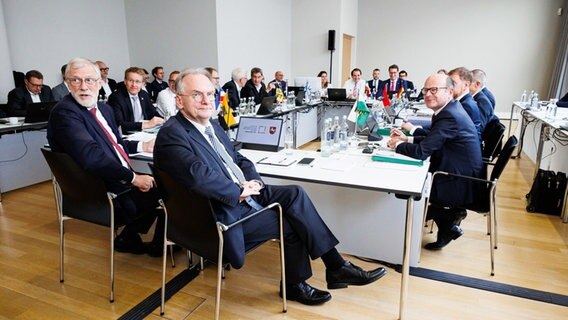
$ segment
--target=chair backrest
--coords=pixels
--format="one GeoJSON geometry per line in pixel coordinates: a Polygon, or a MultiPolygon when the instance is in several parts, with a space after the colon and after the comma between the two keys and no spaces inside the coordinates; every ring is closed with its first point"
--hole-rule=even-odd
{"type": "Polygon", "coordinates": [[[211,261],[217,261],[219,241],[216,224],[217,221],[209,199],[188,189],[176,181],[167,173],[151,164],[149,164],[154,176],[160,194],[166,208],[167,216],[167,238],[179,245],[211,261]]]}
{"type": "Polygon", "coordinates": [[[22,72],[17,71],[13,71],[13,78],[15,87],[24,87],[25,85],[25,81],[24,83],[25,78],[25,74],[22,72]]]}
{"type": "Polygon", "coordinates": [[[487,124],[482,134],[482,138],[484,142],[484,146],[482,152],[482,158],[491,160],[498,156],[501,151],[502,139],[504,135],[505,130],[505,126],[497,118],[487,124]]]}
{"type": "Polygon", "coordinates": [[[518,142],[517,138],[513,135],[508,139],[503,148],[492,170],[490,180],[493,181],[499,179],[499,178],[512,155],[516,147],[518,142]]]}
{"type": "Polygon", "coordinates": [[[7,104],[0,104],[0,118],[6,117],[7,115],[7,104]]]}
{"type": "Polygon", "coordinates": [[[61,191],[61,213],[66,216],[106,226],[110,226],[110,212],[111,208],[108,198],[106,185],[102,179],[84,170],[67,154],[55,152],[45,149],[41,150],[61,191]]]}

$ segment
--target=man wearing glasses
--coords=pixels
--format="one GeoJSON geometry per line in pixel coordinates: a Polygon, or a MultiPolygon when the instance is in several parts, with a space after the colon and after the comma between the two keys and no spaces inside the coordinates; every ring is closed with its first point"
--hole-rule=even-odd
{"type": "MultiPolygon", "coordinates": [[[[477,131],[473,122],[459,102],[453,99],[454,85],[450,77],[441,73],[428,77],[422,90],[426,106],[434,111],[431,128],[415,130],[412,137],[407,137],[400,129],[393,129],[387,145],[398,153],[418,159],[425,160],[430,157],[430,172],[442,171],[475,177],[480,177],[482,170],[482,164],[481,151],[477,131]]],[[[437,241],[426,245],[425,248],[431,250],[439,250],[449,243],[463,235],[463,231],[459,225],[466,215],[466,211],[460,207],[473,201],[473,186],[462,179],[458,180],[442,176],[437,176],[430,194],[431,204],[428,209],[427,219],[433,219],[438,227],[437,241]]]]}
{"type": "Polygon", "coordinates": [[[98,65],[101,75],[101,81],[102,85],[100,90],[99,93],[99,98],[105,101],[106,101],[111,94],[117,89],[117,83],[114,79],[108,78],[109,71],[109,67],[102,61],[96,61],[97,66],[98,65]]]}
{"type": "Polygon", "coordinates": [[[26,114],[27,105],[32,103],[47,102],[53,101],[52,92],[50,87],[43,84],[43,77],[42,73],[36,70],[30,70],[25,74],[24,87],[19,87],[12,90],[8,93],[7,110],[7,116],[14,117],[24,117],[26,114]]]}
{"type": "Polygon", "coordinates": [[[163,124],[164,120],[158,113],[156,109],[153,105],[147,92],[141,89],[144,83],[144,72],[141,68],[135,67],[131,67],[125,70],[124,82],[124,86],[119,87],[116,91],[109,96],[108,103],[113,107],[116,124],[125,134],[132,132],[141,131],[145,129],[151,129],[163,124]]]}
{"type": "Polygon", "coordinates": [[[51,149],[56,152],[66,153],[81,167],[104,180],[109,191],[118,194],[128,191],[117,198],[115,203],[117,223],[126,224],[120,235],[115,238],[115,249],[120,252],[139,254],[147,253],[153,256],[160,256],[163,240],[163,214],[156,211],[158,194],[153,187],[154,181],[151,176],[139,174],[132,171],[128,154],[144,151],[149,152],[153,150],[154,140],[146,142],[127,141],[122,139],[114,120],[112,108],[103,103],[97,103],[99,91],[101,87],[100,70],[96,64],[84,58],[75,58],[70,61],[66,69],[65,78],[71,93],[64,97],[53,109],[48,123],[47,138],[51,149]],[[146,233],[155,221],[158,216],[158,224],[151,244],[143,243],[139,233],[146,233]]]}
{"type": "MultiPolygon", "coordinates": [[[[387,273],[382,267],[369,271],[365,271],[342,258],[335,248],[338,241],[322,220],[305,191],[299,186],[273,186],[264,184],[253,163],[235,150],[228,137],[218,124],[209,121],[214,112],[214,87],[209,73],[202,69],[181,71],[176,82],[178,114],[164,125],[158,134],[154,151],[154,163],[184,186],[209,198],[219,221],[229,223],[256,212],[260,206],[275,202],[282,203],[285,235],[286,287],[288,299],[309,305],[322,304],[331,299],[330,293],[310,286],[306,281],[311,275],[310,258],[315,259],[321,257],[326,267],[327,289],[345,288],[349,285],[366,285],[379,279],[387,273]]],[[[279,234],[278,216],[276,210],[255,217],[243,223],[242,227],[226,234],[225,256],[234,268],[239,268],[243,266],[245,249],[279,234]]]]}

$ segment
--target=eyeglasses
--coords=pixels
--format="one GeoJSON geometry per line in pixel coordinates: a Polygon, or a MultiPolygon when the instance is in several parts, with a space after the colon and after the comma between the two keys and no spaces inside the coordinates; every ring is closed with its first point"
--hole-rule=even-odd
{"type": "Polygon", "coordinates": [[[144,81],[129,79],[128,79],[125,81],[131,84],[142,84],[143,82],[144,81]]]}
{"type": "Polygon", "coordinates": [[[103,72],[108,72],[109,70],[109,68],[107,67],[105,68],[100,68],[100,71],[103,72]]]}
{"type": "Polygon", "coordinates": [[[195,91],[191,94],[177,94],[180,96],[189,96],[193,98],[197,103],[201,103],[206,99],[210,102],[214,102],[215,100],[215,92],[213,91],[205,93],[197,91],[195,91]]]}
{"type": "Polygon", "coordinates": [[[79,78],[71,78],[68,80],[71,85],[75,86],[79,86],[83,83],[84,83],[88,86],[92,86],[96,84],[99,79],[95,78],[87,78],[83,79],[79,78]]]}
{"type": "Polygon", "coordinates": [[[438,91],[440,89],[446,89],[449,87],[433,87],[429,88],[423,88],[421,91],[422,94],[425,95],[429,92],[433,95],[435,95],[438,91]]]}
{"type": "Polygon", "coordinates": [[[42,83],[36,84],[29,82],[28,83],[29,85],[33,87],[41,88],[43,85],[42,83]]]}

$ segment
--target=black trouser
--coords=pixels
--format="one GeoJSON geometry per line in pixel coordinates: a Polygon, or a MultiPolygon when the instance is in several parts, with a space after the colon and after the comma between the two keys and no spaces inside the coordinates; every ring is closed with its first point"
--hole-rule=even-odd
{"type": "Polygon", "coordinates": [[[427,220],[433,219],[436,224],[439,230],[439,234],[444,235],[451,229],[453,225],[459,225],[463,219],[467,216],[466,210],[461,208],[446,208],[431,204],[428,209],[427,214],[427,220]]]}
{"type": "Polygon", "coordinates": [[[159,196],[157,189],[153,188],[146,192],[142,192],[134,186],[129,192],[122,195],[118,198],[119,202],[119,208],[116,219],[126,225],[122,232],[131,233],[146,234],[156,219],[157,217],[157,222],[152,242],[163,243],[163,235],[165,218],[164,214],[161,210],[157,209],[159,196]]]}

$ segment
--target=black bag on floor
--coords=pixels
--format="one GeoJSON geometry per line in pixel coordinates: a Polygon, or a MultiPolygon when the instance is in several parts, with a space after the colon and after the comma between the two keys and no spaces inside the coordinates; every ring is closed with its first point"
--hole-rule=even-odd
{"type": "Polygon", "coordinates": [[[561,172],[556,173],[553,171],[539,169],[530,191],[526,196],[528,200],[526,210],[529,212],[536,212],[554,215],[561,215],[565,192],[567,184],[567,178],[565,173],[561,172]]]}

